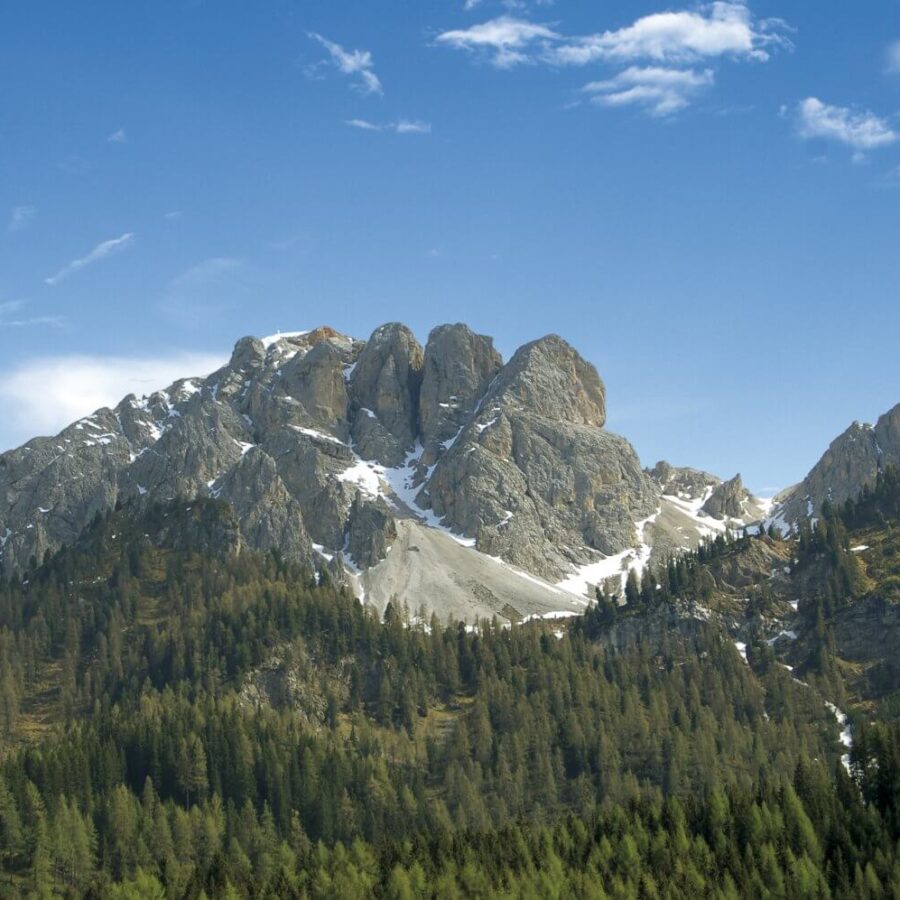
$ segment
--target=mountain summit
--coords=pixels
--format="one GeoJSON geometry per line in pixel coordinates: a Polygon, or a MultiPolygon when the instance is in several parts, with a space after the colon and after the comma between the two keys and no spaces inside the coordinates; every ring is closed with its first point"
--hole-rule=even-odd
{"type": "Polygon", "coordinates": [[[595,368],[555,334],[523,345],[505,365],[490,339],[459,323],[434,328],[423,348],[406,326],[394,322],[377,328],[366,342],[327,328],[238,341],[228,364],[205,378],[185,378],[147,397],[127,396],[114,409],[102,408],[50,438],[39,438],[0,456],[0,557],[6,572],[20,572],[80,534],[97,514],[121,503],[211,497],[230,504],[237,514],[241,545],[261,550],[277,549],[284,557],[353,582],[358,593],[381,607],[396,596],[462,617],[494,613],[511,618],[581,607],[597,582],[622,579],[629,569],[737,525],[760,518],[762,509],[740,483],[662,464],[646,472],[628,441],[606,430],[606,390],[595,368]]]}

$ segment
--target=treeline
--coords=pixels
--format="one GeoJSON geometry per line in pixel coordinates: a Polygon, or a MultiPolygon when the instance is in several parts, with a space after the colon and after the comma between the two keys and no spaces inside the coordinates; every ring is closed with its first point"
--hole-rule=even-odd
{"type": "MultiPolygon", "coordinates": [[[[816,695],[776,665],[748,667],[731,646],[703,624],[618,653],[599,642],[601,603],[560,638],[540,622],[510,629],[486,620],[473,629],[389,607],[382,620],[329,580],[270,555],[229,553],[230,510],[212,501],[121,509],[99,517],[80,542],[0,587],[0,689],[17,694],[8,705],[0,751],[0,895],[160,897],[330,896],[882,896],[896,885],[898,734],[888,728],[864,733],[854,759],[855,786],[839,766],[835,722],[816,695]]],[[[706,597],[708,565],[745,545],[723,538],[641,583],[630,614],[676,597],[706,597]]]]}

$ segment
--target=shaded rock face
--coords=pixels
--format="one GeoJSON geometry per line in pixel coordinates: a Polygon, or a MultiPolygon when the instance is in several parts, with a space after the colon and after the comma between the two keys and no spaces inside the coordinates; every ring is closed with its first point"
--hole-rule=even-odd
{"type": "Polygon", "coordinates": [[[265,551],[276,549],[285,557],[291,559],[302,559],[308,556],[310,542],[305,528],[300,506],[288,491],[278,474],[275,462],[268,454],[258,448],[251,448],[223,479],[220,496],[227,497],[239,521],[242,539],[251,549],[265,551]]]}
{"type": "Polygon", "coordinates": [[[326,340],[314,346],[308,353],[296,356],[283,368],[283,385],[288,395],[298,401],[311,421],[327,432],[345,440],[349,437],[348,416],[348,406],[349,400],[344,370],[346,363],[345,356],[338,347],[326,340]]]}
{"type": "Polygon", "coordinates": [[[475,334],[464,324],[438,326],[430,333],[424,356],[424,369],[419,400],[419,416],[421,440],[426,452],[425,465],[431,464],[437,457],[440,445],[454,438],[474,412],[479,401],[501,368],[502,360],[489,337],[475,334]]]}
{"type": "Polygon", "coordinates": [[[801,483],[788,491],[782,499],[781,516],[786,522],[793,523],[805,516],[817,514],[826,500],[838,504],[858,495],[865,487],[873,484],[879,471],[888,466],[900,465],[900,403],[879,418],[875,426],[855,422],[833,441],[826,452],[801,483]]]}
{"type": "Polygon", "coordinates": [[[702,507],[702,511],[716,519],[741,518],[745,515],[748,501],[750,497],[749,492],[744,488],[740,474],[716,486],[702,507]]]}
{"type": "Polygon", "coordinates": [[[388,465],[399,465],[415,444],[418,428],[418,408],[425,352],[407,327],[393,322],[376,329],[357,359],[350,381],[350,411],[353,437],[363,456],[376,459],[388,465]]]}
{"type": "Polygon", "coordinates": [[[437,464],[419,499],[453,528],[475,539],[477,548],[554,581],[575,565],[595,561],[598,553],[613,554],[635,544],[635,522],[656,511],[658,492],[642,470],[635,451],[624,439],[600,429],[605,418],[605,392],[597,372],[558,337],[552,336],[522,347],[489,387],[477,410],[437,464]]]}
{"type": "Polygon", "coordinates": [[[383,501],[374,501],[364,498],[361,494],[357,494],[351,507],[349,523],[348,550],[358,566],[368,568],[376,565],[385,558],[397,534],[396,524],[391,511],[383,501]]]}

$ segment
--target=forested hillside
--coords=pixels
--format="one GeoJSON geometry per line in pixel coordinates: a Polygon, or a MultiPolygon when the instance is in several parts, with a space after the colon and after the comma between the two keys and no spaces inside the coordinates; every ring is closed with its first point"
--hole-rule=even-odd
{"type": "MultiPolygon", "coordinates": [[[[569,626],[538,621],[505,629],[495,622],[445,623],[393,605],[381,621],[346,591],[274,554],[235,553],[237,529],[231,507],[214,500],[126,505],[96,519],[80,539],[0,587],[0,862],[4,895],[147,897],[591,896],[596,897],[883,897],[900,893],[900,730],[890,720],[890,672],[877,699],[862,667],[840,655],[841,618],[877,596],[882,605],[894,601],[896,480],[892,475],[861,498],[787,542],[773,535],[717,542],[627,585],[624,608],[605,596],[569,626]],[[796,559],[787,591],[804,590],[796,610],[802,633],[785,649],[762,638],[749,642],[745,662],[716,614],[730,607],[722,585],[749,555],[786,553],[796,559]],[[828,700],[850,701],[855,742],[848,774],[828,700]],[[877,552],[868,563],[853,547],[863,531],[877,552]],[[686,604],[704,604],[709,618],[675,614],[686,604]]],[[[769,581],[751,587],[739,616],[759,630],[785,603],[769,581]]]]}

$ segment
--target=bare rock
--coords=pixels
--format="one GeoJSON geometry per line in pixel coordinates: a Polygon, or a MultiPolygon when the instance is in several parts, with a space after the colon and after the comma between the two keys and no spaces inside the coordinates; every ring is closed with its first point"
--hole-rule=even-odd
{"type": "Polygon", "coordinates": [[[743,485],[740,474],[716,486],[702,507],[704,513],[717,519],[740,519],[745,515],[750,495],[743,485]]]}
{"type": "Polygon", "coordinates": [[[427,457],[424,461],[428,466],[436,459],[441,445],[455,437],[475,411],[479,401],[501,368],[503,360],[495,349],[491,338],[476,334],[463,324],[438,326],[430,333],[424,354],[424,370],[419,400],[419,414],[421,438],[427,457]]]}
{"type": "Polygon", "coordinates": [[[593,561],[598,553],[613,554],[635,544],[635,522],[655,512],[659,493],[642,469],[633,448],[624,439],[600,429],[605,418],[604,388],[596,371],[559,337],[551,336],[521,348],[493,382],[477,412],[439,462],[420,496],[449,526],[475,539],[478,548],[552,580],[562,577],[573,565],[593,561]]]}
{"type": "Polygon", "coordinates": [[[409,329],[397,323],[391,323],[375,330],[357,360],[350,379],[350,413],[353,423],[353,438],[360,447],[362,455],[396,465],[406,451],[414,446],[418,431],[418,407],[425,353],[409,329]],[[374,417],[381,429],[374,429],[369,420],[374,417]]]}

